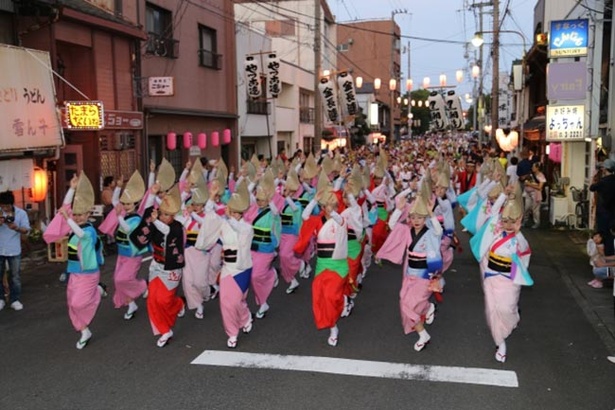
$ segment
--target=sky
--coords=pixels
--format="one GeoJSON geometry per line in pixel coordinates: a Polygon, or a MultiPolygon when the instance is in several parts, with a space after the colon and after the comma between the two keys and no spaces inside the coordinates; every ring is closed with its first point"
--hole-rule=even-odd
{"type": "MultiPolygon", "coordinates": [[[[394,18],[401,30],[402,56],[401,66],[402,76],[402,91],[405,91],[405,82],[409,70],[415,89],[421,85],[424,77],[430,77],[431,85],[439,84],[439,74],[446,74],[448,86],[457,84],[456,93],[462,97],[474,90],[469,70],[474,61],[478,59],[478,50],[469,42],[478,28],[478,8],[470,8],[471,3],[486,3],[486,0],[327,0],[330,8],[337,22],[350,22],[356,20],[391,18],[393,10],[397,11],[394,18]],[[465,69],[464,81],[459,85],[455,78],[456,70],[465,69]],[[410,47],[410,65],[408,65],[408,43],[410,47]]],[[[523,33],[527,49],[532,45],[533,20],[534,10],[537,0],[500,0],[500,12],[501,30],[511,30],[523,33]]],[[[510,71],[513,60],[522,58],[523,42],[520,35],[512,33],[500,33],[500,71],[510,71]]],[[[491,71],[492,64],[488,45],[492,37],[486,33],[483,53],[484,67],[484,88],[487,93],[491,88],[491,71]]],[[[492,14],[483,14],[483,30],[488,31],[493,29],[492,14]]],[[[491,11],[490,7],[484,11],[491,11]]]]}

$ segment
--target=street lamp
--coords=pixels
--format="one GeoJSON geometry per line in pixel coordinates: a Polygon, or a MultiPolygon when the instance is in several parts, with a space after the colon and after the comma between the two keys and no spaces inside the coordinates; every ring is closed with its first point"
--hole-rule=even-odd
{"type": "MultiPolygon", "coordinates": [[[[519,147],[522,148],[523,134],[523,109],[524,96],[523,94],[525,87],[523,76],[525,72],[525,62],[526,42],[525,37],[521,32],[513,30],[508,30],[486,31],[477,31],[471,41],[471,42],[476,48],[481,47],[484,43],[483,34],[494,34],[494,44],[497,48],[499,45],[498,35],[502,33],[512,33],[520,36],[523,44],[522,65],[522,72],[521,91],[518,117],[519,119],[521,137],[519,147]]],[[[491,111],[492,126],[497,128],[499,124],[498,118],[499,98],[499,85],[497,81],[499,73],[496,71],[496,67],[499,67],[499,61],[497,61],[499,54],[499,50],[494,50],[493,54],[493,63],[494,71],[492,75],[492,92],[491,111]]]]}

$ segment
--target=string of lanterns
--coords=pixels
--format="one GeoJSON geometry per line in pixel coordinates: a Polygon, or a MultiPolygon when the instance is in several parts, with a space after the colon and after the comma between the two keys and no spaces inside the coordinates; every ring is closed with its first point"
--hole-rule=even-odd
{"type": "MultiPolygon", "coordinates": [[[[192,132],[187,131],[183,134],[182,139],[184,149],[189,149],[193,146],[197,146],[201,149],[207,149],[207,134],[202,132],[196,135],[196,145],[194,139],[192,132]]],[[[221,144],[226,145],[231,142],[231,129],[224,129],[222,133],[222,138],[221,140],[219,131],[213,131],[210,136],[212,146],[217,147],[221,144]]],[[[168,132],[166,138],[166,145],[168,150],[173,150],[177,149],[177,134],[174,132],[168,132]]]]}

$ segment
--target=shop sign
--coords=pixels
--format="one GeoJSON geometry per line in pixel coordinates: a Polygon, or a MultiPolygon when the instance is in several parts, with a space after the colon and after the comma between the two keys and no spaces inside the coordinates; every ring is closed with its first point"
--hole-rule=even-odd
{"type": "Polygon", "coordinates": [[[105,127],[102,101],[67,101],[64,103],[66,112],[66,128],[70,130],[101,130],[105,127]]]}
{"type": "Polygon", "coordinates": [[[588,19],[577,19],[575,20],[561,20],[551,21],[549,36],[549,58],[587,56],[589,28],[588,19]]]}
{"type": "Polygon", "coordinates": [[[174,77],[148,77],[148,92],[149,96],[174,96],[174,77]]]}
{"type": "Polygon", "coordinates": [[[546,123],[546,141],[580,141],[584,140],[585,134],[584,122],[585,120],[584,105],[552,106],[552,105],[547,106],[546,123]]]}
{"type": "Polygon", "coordinates": [[[558,63],[548,63],[547,70],[547,98],[550,100],[585,100],[587,92],[587,79],[588,75],[586,62],[558,63]]]}
{"type": "Polygon", "coordinates": [[[48,52],[5,45],[0,45],[0,136],[0,151],[24,151],[55,147],[64,145],[64,139],[56,106],[56,96],[51,72],[48,68],[51,64],[48,52]]]}
{"type": "MultiPolygon", "coordinates": [[[[144,120],[143,117],[143,113],[138,111],[128,111],[104,110],[103,117],[104,129],[129,130],[138,130],[143,129],[144,120]]],[[[68,118],[66,114],[66,110],[62,107],[61,111],[62,117],[62,124],[65,129],[69,129],[69,125],[68,118]]]]}

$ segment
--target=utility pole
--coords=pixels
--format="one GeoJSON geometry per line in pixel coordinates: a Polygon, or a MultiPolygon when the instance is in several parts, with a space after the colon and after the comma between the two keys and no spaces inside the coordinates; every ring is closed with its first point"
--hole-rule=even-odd
{"type": "MultiPolygon", "coordinates": [[[[478,95],[477,106],[479,141],[481,143],[485,140],[484,136],[485,114],[484,87],[484,75],[483,52],[483,47],[479,46],[479,56],[478,65],[480,70],[479,77],[478,95]]],[[[477,3],[473,3],[471,7],[479,7],[479,33],[483,33],[484,30],[483,25],[483,8],[492,6],[494,4],[490,2],[481,2],[477,3]]]]}
{"type": "Polygon", "coordinates": [[[315,18],[314,35],[314,136],[312,150],[315,154],[320,148],[322,135],[322,99],[319,90],[321,67],[321,11],[320,0],[314,0],[314,14],[315,18]]]}
{"type": "Polygon", "coordinates": [[[500,27],[499,16],[499,0],[493,0],[493,43],[492,54],[493,62],[492,83],[491,106],[491,125],[492,133],[489,141],[493,140],[496,131],[499,126],[499,31],[500,27]]]}
{"type": "Polygon", "coordinates": [[[389,142],[393,142],[396,140],[395,135],[395,101],[397,88],[400,82],[399,74],[396,69],[395,65],[396,45],[397,42],[395,16],[397,14],[408,14],[407,9],[396,9],[391,12],[392,33],[391,46],[390,75],[389,86],[390,88],[391,80],[395,79],[395,89],[389,89],[390,95],[390,133],[389,142]]]}

